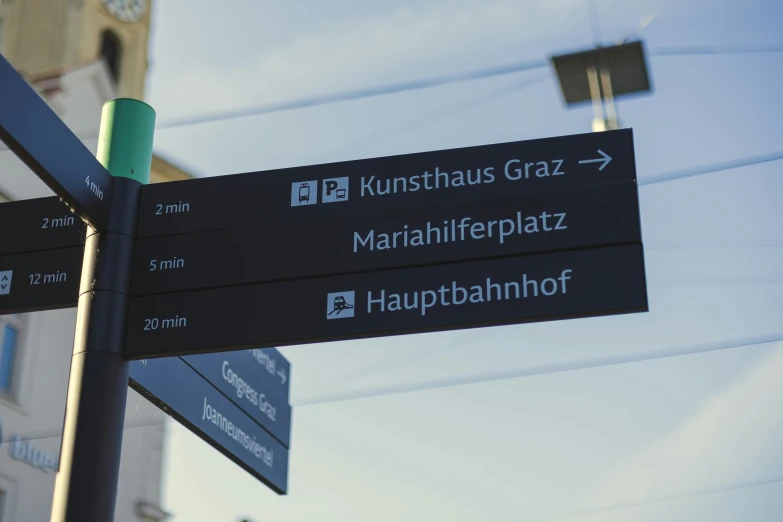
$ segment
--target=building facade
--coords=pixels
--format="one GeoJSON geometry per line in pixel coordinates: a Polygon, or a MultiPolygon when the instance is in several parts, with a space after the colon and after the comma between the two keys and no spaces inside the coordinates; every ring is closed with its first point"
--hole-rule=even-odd
{"type": "Polygon", "coordinates": [[[76,65],[91,63],[102,57],[106,60],[111,79],[117,85],[116,96],[142,99],[148,63],[147,56],[151,14],[150,0],[1,0],[0,5],[0,52],[26,77],[33,78],[59,71],[65,71],[76,65]]]}
{"type": "MultiPolygon", "coordinates": [[[[0,51],[95,154],[102,103],[116,97],[143,97],[150,18],[149,0],[1,0],[0,5],[0,51]]],[[[0,316],[0,522],[48,522],[58,462],[76,316],[76,309],[0,316]]],[[[154,522],[169,518],[161,503],[162,467],[166,437],[165,413],[129,389],[116,513],[116,522],[154,522]]],[[[11,152],[0,143],[0,201],[52,196],[51,191],[11,152]]],[[[151,183],[186,179],[190,176],[158,155],[153,156],[151,183]]]]}

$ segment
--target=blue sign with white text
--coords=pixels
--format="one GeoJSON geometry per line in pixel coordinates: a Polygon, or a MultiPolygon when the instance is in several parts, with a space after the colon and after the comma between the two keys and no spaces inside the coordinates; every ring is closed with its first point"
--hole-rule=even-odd
{"type": "Polygon", "coordinates": [[[291,408],[289,404],[289,389],[290,365],[275,348],[270,348],[188,356],[182,357],[185,361],[240,408],[286,446],[290,447],[291,419],[291,408]]]}
{"type": "Polygon", "coordinates": [[[288,450],[228,398],[205,379],[180,357],[132,361],[130,371],[131,386],[240,466],[278,493],[283,494],[287,493],[288,459],[288,450]]]}

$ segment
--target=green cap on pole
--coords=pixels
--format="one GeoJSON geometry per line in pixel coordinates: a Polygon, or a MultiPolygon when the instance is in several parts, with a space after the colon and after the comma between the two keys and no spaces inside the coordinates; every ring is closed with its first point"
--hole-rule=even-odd
{"type": "Polygon", "coordinates": [[[103,104],[98,147],[96,157],[112,176],[130,178],[144,184],[149,184],[154,130],[156,115],[154,109],[142,101],[128,98],[117,98],[103,104]]]}

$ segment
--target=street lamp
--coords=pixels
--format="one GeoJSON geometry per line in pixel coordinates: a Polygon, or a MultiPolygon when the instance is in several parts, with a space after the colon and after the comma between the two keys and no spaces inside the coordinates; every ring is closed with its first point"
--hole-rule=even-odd
{"type": "Polygon", "coordinates": [[[565,103],[569,106],[592,100],[595,117],[592,128],[595,132],[620,128],[614,102],[614,97],[645,92],[649,92],[651,88],[642,41],[636,41],[607,47],[599,47],[585,51],[555,56],[551,59],[558,77],[565,103]]]}

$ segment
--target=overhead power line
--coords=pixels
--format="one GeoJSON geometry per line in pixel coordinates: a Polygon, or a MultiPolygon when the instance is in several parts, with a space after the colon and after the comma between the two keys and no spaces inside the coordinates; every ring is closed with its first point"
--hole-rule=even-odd
{"type": "Polygon", "coordinates": [[[762,155],[749,157],[713,164],[698,166],[690,169],[659,174],[645,177],[638,182],[638,186],[645,186],[693,177],[708,174],[715,173],[727,170],[755,165],[776,161],[783,160],[783,151],[780,151],[762,155]]]}
{"type": "Polygon", "coordinates": [[[470,101],[462,100],[454,106],[446,109],[442,109],[425,115],[420,115],[416,120],[394,128],[384,130],[380,133],[364,136],[358,141],[344,145],[330,153],[327,158],[340,157],[347,151],[362,146],[367,146],[373,143],[402,133],[409,132],[426,125],[433,125],[439,121],[483,104],[540,84],[549,79],[548,74],[540,75],[528,78],[523,81],[509,85],[470,101]]]}
{"type": "MultiPolygon", "coordinates": [[[[320,106],[336,103],[363,99],[442,86],[467,81],[490,78],[549,67],[549,59],[525,61],[422,79],[343,91],[330,94],[310,96],[227,111],[223,111],[173,119],[159,123],[155,128],[162,130],[186,127],[266,114],[320,106]]],[[[683,56],[778,53],[783,51],[783,45],[755,46],[719,47],[699,46],[652,49],[648,52],[652,56],[683,56]]],[[[75,134],[82,140],[98,139],[94,132],[75,134]]],[[[4,146],[0,146],[0,151],[9,150],[4,146]]]]}
{"type": "Polygon", "coordinates": [[[528,520],[524,522],[554,522],[587,516],[640,507],[644,507],[667,502],[671,502],[722,493],[745,490],[765,486],[783,483],[783,475],[769,478],[743,482],[731,485],[721,486],[656,498],[644,501],[622,503],[555,517],[555,518],[538,519],[528,520]]]}
{"type": "MultiPolygon", "coordinates": [[[[548,60],[534,60],[484,68],[471,71],[370,87],[354,89],[328,94],[311,96],[237,109],[171,119],[157,124],[155,130],[165,130],[219,122],[254,116],[327,105],[335,103],[351,101],[425,89],[474,80],[503,76],[548,67],[548,60]]],[[[93,140],[98,138],[94,131],[75,133],[80,140],[93,140]]],[[[9,150],[7,146],[0,145],[0,152],[9,150]]]]}
{"type": "MultiPolygon", "coordinates": [[[[442,86],[462,82],[496,77],[549,67],[549,59],[519,62],[479,69],[472,71],[404,82],[400,82],[379,86],[349,90],[331,94],[313,96],[261,105],[242,109],[218,112],[198,116],[178,118],[165,121],[155,127],[159,129],[170,129],[273,113],[357,100],[442,86]]],[[[762,53],[779,52],[783,51],[783,46],[765,46],[725,47],[720,48],[702,46],[698,47],[666,48],[650,51],[650,56],[675,56],[762,53]]]]}
{"type": "Polygon", "coordinates": [[[596,368],[601,367],[632,363],[725,350],[754,345],[774,343],[783,341],[783,332],[775,334],[722,343],[715,343],[663,350],[656,350],[642,354],[631,354],[597,358],[571,362],[557,363],[552,365],[529,368],[506,370],[480,375],[467,375],[433,382],[413,383],[405,385],[393,385],[375,390],[338,393],[298,401],[292,406],[299,407],[409,393],[475,384],[492,382],[596,368]]]}
{"type": "Polygon", "coordinates": [[[783,52],[783,45],[759,45],[755,46],[719,46],[715,47],[705,46],[689,46],[662,48],[651,50],[650,54],[654,56],[688,56],[711,55],[751,54],[758,54],[779,53],[783,52]]]}
{"type": "Polygon", "coordinates": [[[600,45],[601,40],[600,19],[598,11],[596,5],[595,0],[586,0],[592,27],[593,34],[596,44],[596,45],[600,45]]]}
{"type": "Polygon", "coordinates": [[[354,89],[331,94],[311,96],[287,101],[277,102],[236,110],[219,112],[192,117],[173,119],[159,124],[156,128],[167,129],[246,117],[250,116],[280,112],[347,101],[351,101],[398,93],[413,91],[462,82],[495,77],[548,67],[548,62],[544,60],[535,60],[485,68],[463,73],[459,73],[365,88],[354,89]]]}

